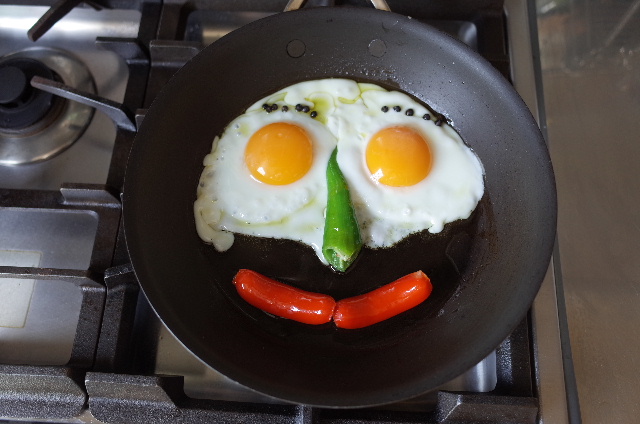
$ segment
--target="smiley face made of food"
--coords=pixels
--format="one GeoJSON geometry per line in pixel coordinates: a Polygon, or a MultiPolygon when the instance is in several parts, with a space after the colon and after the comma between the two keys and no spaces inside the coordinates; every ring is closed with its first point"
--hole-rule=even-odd
{"type": "MultiPolygon", "coordinates": [[[[478,158],[453,129],[424,106],[404,93],[387,90],[377,85],[344,79],[324,79],[299,83],[283,89],[257,102],[229,124],[222,134],[214,139],[211,153],[206,156],[194,206],[196,228],[200,238],[223,253],[233,245],[235,233],[259,237],[295,240],[313,248],[319,260],[339,272],[345,272],[354,261],[363,246],[372,249],[389,248],[411,234],[427,230],[431,233],[440,233],[448,222],[469,218],[484,193],[483,168],[478,158]]],[[[328,318],[338,322],[335,306],[328,318]]]]}

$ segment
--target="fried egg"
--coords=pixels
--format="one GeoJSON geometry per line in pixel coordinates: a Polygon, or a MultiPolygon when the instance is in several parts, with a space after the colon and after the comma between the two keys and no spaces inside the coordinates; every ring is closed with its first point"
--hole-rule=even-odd
{"type": "Polygon", "coordinates": [[[230,123],[222,135],[214,140],[211,153],[204,158],[204,169],[201,175],[194,207],[197,231],[202,239],[214,245],[218,251],[226,251],[234,242],[234,232],[261,237],[284,238],[299,241],[313,247],[321,255],[322,242],[327,193],[325,178],[326,166],[330,156],[337,143],[336,139],[324,125],[303,113],[275,111],[268,113],[260,109],[252,109],[230,123]]]}
{"type": "Polygon", "coordinates": [[[333,148],[338,147],[337,161],[348,185],[364,243],[371,248],[387,248],[411,234],[425,230],[437,234],[448,223],[469,217],[483,194],[484,188],[482,165],[477,157],[453,129],[441,120],[437,121],[428,108],[403,93],[344,79],[323,79],[295,84],[262,99],[229,124],[221,136],[214,140],[211,153],[205,157],[194,209],[198,233],[203,240],[213,244],[218,251],[226,251],[233,243],[235,233],[264,237],[297,240],[312,247],[322,262],[327,263],[321,252],[327,191],[325,172],[333,148]]]}
{"type": "Polygon", "coordinates": [[[425,230],[435,234],[442,231],[445,224],[469,217],[484,193],[483,169],[479,160],[451,127],[441,121],[436,124],[436,119],[430,111],[404,93],[369,89],[361,94],[362,102],[338,111],[343,120],[341,133],[338,137],[338,163],[347,180],[365,245],[374,248],[391,246],[410,234],[425,230]]]}

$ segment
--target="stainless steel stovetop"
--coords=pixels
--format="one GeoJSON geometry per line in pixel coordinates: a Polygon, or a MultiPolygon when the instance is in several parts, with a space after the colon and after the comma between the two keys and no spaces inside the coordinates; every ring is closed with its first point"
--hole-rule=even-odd
{"type": "MultiPolygon", "coordinates": [[[[238,26],[283,9],[283,2],[204,2],[197,4],[142,2],[101,10],[85,7],[75,8],[34,43],[26,35],[48,8],[44,6],[0,4],[0,62],[17,57],[43,60],[57,73],[62,84],[76,90],[56,91],[69,99],[60,107],[63,118],[46,136],[0,131],[0,418],[77,422],[135,422],[143,415],[170,422],[212,420],[279,422],[314,422],[325,416],[346,420],[364,419],[381,423],[390,413],[397,422],[409,418],[415,422],[471,422],[492,413],[522,422],[568,422],[561,330],[553,262],[528,318],[497,350],[471,370],[436,391],[413,400],[368,411],[331,413],[300,405],[285,405],[234,383],[198,361],[161,325],[138,290],[119,229],[120,211],[119,197],[128,149],[135,135],[135,123],[140,121],[158,89],[185,62],[205,46],[238,26]],[[16,145],[31,145],[29,153],[16,153],[16,145]],[[52,139],[62,139],[62,145],[41,146],[52,139]],[[74,120],[84,113],[87,123],[74,120]]],[[[436,6],[424,20],[454,35],[484,55],[511,80],[544,129],[544,113],[540,96],[535,23],[530,3],[508,0],[503,2],[481,1],[484,12],[465,9],[455,1],[447,11],[436,6]],[[497,46],[491,41],[507,27],[497,46]]],[[[398,1],[395,7],[404,11],[410,3],[398,1]]]]}

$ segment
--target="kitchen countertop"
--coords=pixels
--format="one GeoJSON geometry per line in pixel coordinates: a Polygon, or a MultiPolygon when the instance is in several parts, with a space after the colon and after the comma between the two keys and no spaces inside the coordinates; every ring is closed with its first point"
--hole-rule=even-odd
{"type": "MultiPolygon", "coordinates": [[[[640,1],[606,0],[537,0],[538,26],[548,141],[557,181],[559,207],[556,280],[565,298],[568,331],[582,423],[636,423],[640,414],[638,381],[640,377],[640,218],[640,41],[640,1]]],[[[570,416],[573,423],[581,418],[574,412],[570,416]]]]}

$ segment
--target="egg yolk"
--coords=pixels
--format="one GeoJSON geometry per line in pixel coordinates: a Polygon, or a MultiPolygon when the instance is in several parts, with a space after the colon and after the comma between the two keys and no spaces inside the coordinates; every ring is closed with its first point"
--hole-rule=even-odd
{"type": "Polygon", "coordinates": [[[368,143],[366,151],[366,163],[374,179],[385,185],[397,187],[410,186],[422,181],[430,172],[432,163],[432,157],[428,142],[420,133],[413,129],[401,126],[396,126],[383,129],[375,134],[368,143]]]}
{"type": "Polygon", "coordinates": [[[303,177],[310,170],[313,160],[313,143],[305,130],[294,124],[280,122],[267,125],[258,130],[251,136],[245,149],[245,162],[252,176],[257,180],[270,185],[284,185],[292,183],[303,177]]]}

